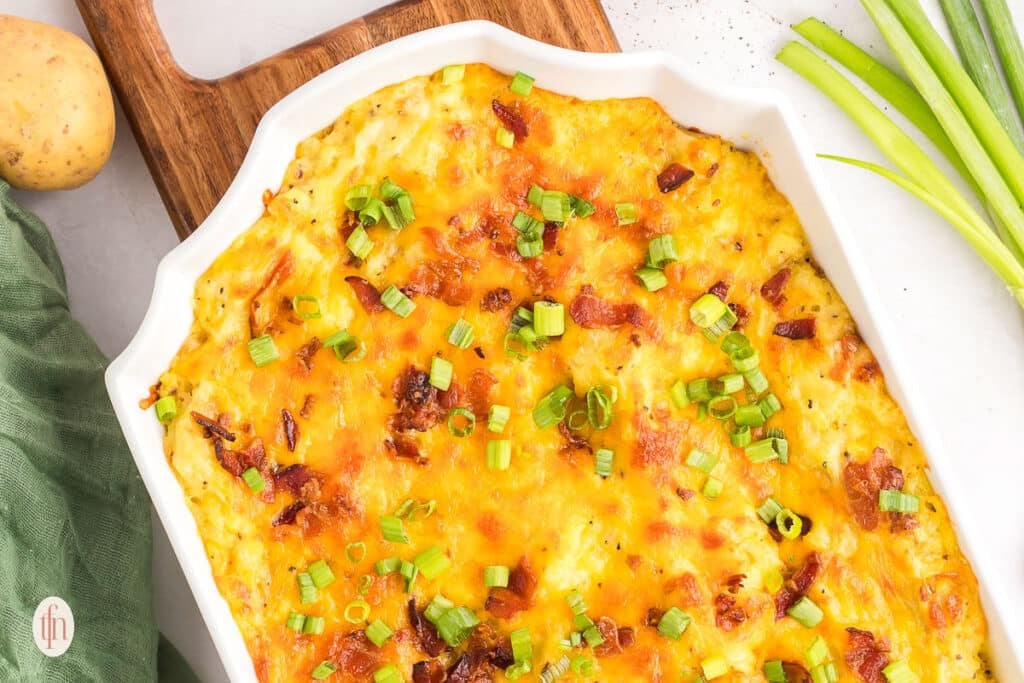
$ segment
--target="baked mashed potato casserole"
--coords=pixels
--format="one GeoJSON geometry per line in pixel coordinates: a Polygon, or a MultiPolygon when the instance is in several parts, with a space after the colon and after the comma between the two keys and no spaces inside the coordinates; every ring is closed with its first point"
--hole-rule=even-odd
{"type": "Polygon", "coordinates": [[[584,101],[542,90],[525,73],[510,77],[482,65],[453,65],[435,74],[392,85],[350,106],[332,126],[301,143],[278,192],[265,192],[265,214],[218,258],[196,284],[192,332],[146,402],[166,426],[165,451],[197,522],[216,582],[245,638],[259,681],[477,682],[482,681],[704,681],[922,683],[992,680],[986,662],[986,626],[975,577],[957,544],[945,507],[928,482],[926,459],[840,297],[814,261],[795,213],[755,156],[716,136],[680,127],[651,99],[584,101]]]}

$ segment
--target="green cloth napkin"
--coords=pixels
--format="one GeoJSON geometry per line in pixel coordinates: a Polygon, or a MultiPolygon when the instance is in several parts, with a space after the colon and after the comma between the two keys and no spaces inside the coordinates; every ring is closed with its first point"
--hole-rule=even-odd
{"type": "Polygon", "coordinates": [[[102,380],[106,359],[69,312],[64,273],[54,244],[42,221],[14,204],[9,186],[0,179],[0,681],[105,681],[196,681],[184,660],[158,636],[152,608],[150,503],[115,420],[102,380]],[[58,658],[45,657],[35,645],[31,623],[38,603],[49,595],[62,597],[73,611],[75,630],[69,650],[58,658]]]}

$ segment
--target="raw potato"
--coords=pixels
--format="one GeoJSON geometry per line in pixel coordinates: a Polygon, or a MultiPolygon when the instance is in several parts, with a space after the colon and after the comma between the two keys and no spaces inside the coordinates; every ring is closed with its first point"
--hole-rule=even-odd
{"type": "Polygon", "coordinates": [[[80,186],[94,177],[109,158],[114,138],[114,108],[110,88],[98,57],[85,42],[73,34],[49,25],[7,15],[0,15],[0,166],[0,176],[16,188],[40,190],[65,189],[80,186]]]}

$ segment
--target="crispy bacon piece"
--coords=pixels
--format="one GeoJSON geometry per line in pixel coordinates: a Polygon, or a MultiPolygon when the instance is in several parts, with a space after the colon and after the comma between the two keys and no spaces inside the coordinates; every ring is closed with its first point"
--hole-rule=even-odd
{"type": "Polygon", "coordinates": [[[661,609],[651,607],[653,608],[649,608],[644,618],[643,623],[645,626],[656,627],[666,611],[661,609]]]}
{"type": "Polygon", "coordinates": [[[465,273],[475,273],[479,268],[479,264],[476,260],[454,255],[441,260],[428,261],[420,265],[411,273],[408,288],[410,292],[441,300],[452,306],[461,306],[467,303],[472,295],[472,288],[463,282],[465,273]]]}
{"type": "Polygon", "coordinates": [[[604,638],[604,642],[593,650],[595,654],[600,657],[618,655],[626,648],[635,643],[635,631],[629,627],[618,627],[615,621],[609,617],[603,616],[595,621],[596,628],[604,638]]]}
{"type": "Polygon", "coordinates": [[[315,473],[309,466],[302,464],[292,464],[274,473],[274,478],[275,488],[283,489],[288,491],[297,496],[301,495],[304,486],[311,480],[315,478],[315,473]]]}
{"type": "Polygon", "coordinates": [[[512,131],[517,141],[524,139],[528,137],[529,131],[526,123],[517,111],[511,107],[503,104],[495,98],[492,102],[492,109],[499,120],[506,128],[512,131]]]}
{"type": "Polygon", "coordinates": [[[731,302],[727,305],[737,317],[737,321],[733,328],[736,331],[742,330],[748,323],[750,315],[749,311],[741,304],[735,302],[731,302]]]}
{"type": "Polygon", "coordinates": [[[786,267],[781,269],[765,282],[760,289],[761,296],[776,308],[780,307],[786,300],[783,290],[790,278],[791,274],[790,268],[786,267]]]}
{"type": "Polygon", "coordinates": [[[384,312],[385,308],[380,299],[380,294],[376,288],[368,281],[358,276],[346,276],[345,281],[349,284],[363,308],[369,313],[384,312]]]}
{"type": "Polygon", "coordinates": [[[865,363],[859,367],[854,372],[854,378],[858,381],[866,383],[871,382],[881,371],[878,363],[872,360],[865,363]]]}
{"type": "Polygon", "coordinates": [[[252,339],[267,333],[277,312],[282,300],[277,291],[278,285],[292,273],[292,253],[285,251],[277,260],[268,273],[260,287],[250,302],[250,332],[252,339]]]}
{"type": "Polygon", "coordinates": [[[563,421],[558,424],[557,429],[565,441],[565,445],[563,446],[563,450],[580,450],[592,452],[592,447],[588,440],[578,431],[572,429],[568,426],[567,421],[563,421]]]}
{"type": "Polygon", "coordinates": [[[399,431],[406,431],[410,430],[425,431],[439,423],[443,416],[438,400],[438,390],[429,383],[429,374],[411,365],[395,381],[392,388],[399,412],[392,419],[392,426],[399,431]]]}
{"type": "Polygon", "coordinates": [[[480,306],[481,310],[488,312],[495,312],[503,309],[512,303],[512,293],[506,288],[502,287],[498,287],[487,292],[481,301],[480,306]]]}
{"type": "Polygon", "coordinates": [[[190,414],[193,420],[208,432],[207,439],[211,435],[215,435],[226,441],[234,442],[236,438],[234,434],[230,432],[217,422],[195,411],[191,411],[190,414]]]}
{"type": "Polygon", "coordinates": [[[306,394],[303,404],[299,412],[300,416],[307,419],[311,416],[313,407],[315,403],[315,396],[311,394],[306,394]]]}
{"type": "Polygon", "coordinates": [[[592,329],[617,326],[627,324],[637,327],[644,327],[647,321],[647,316],[642,307],[634,303],[613,304],[597,297],[592,285],[583,285],[579,293],[570,304],[569,312],[575,323],[585,328],[592,329]]]}
{"type": "Polygon", "coordinates": [[[814,338],[816,335],[816,317],[806,318],[780,322],[776,324],[773,330],[774,335],[794,340],[802,340],[814,338]]]}
{"type": "Polygon", "coordinates": [[[888,641],[884,638],[876,640],[873,634],[869,631],[847,627],[849,650],[845,657],[848,665],[864,683],[885,683],[886,679],[882,671],[889,663],[888,653],[890,649],[888,641]]]}
{"type": "Polygon", "coordinates": [[[429,463],[429,459],[421,453],[418,445],[411,439],[399,434],[392,437],[385,441],[385,446],[397,457],[403,459],[409,459],[413,461],[418,465],[425,465],[429,463]]]}
{"type": "Polygon", "coordinates": [[[293,525],[296,521],[297,514],[306,507],[306,503],[302,501],[297,501],[283,508],[275,517],[272,521],[272,526],[293,525]]]}
{"type": "Polygon", "coordinates": [[[714,599],[715,613],[715,620],[717,627],[726,632],[731,631],[744,622],[747,617],[745,610],[741,607],[736,605],[737,600],[734,596],[726,593],[721,593],[714,599]]]}
{"type": "Polygon", "coordinates": [[[491,626],[481,623],[474,630],[470,638],[465,651],[449,669],[447,683],[481,683],[494,680],[493,675],[496,669],[504,669],[513,664],[514,660],[510,641],[506,638],[502,640],[491,626]]]}
{"type": "Polygon", "coordinates": [[[786,661],[782,663],[782,665],[787,678],[787,683],[812,683],[813,679],[811,678],[810,674],[804,666],[798,663],[786,661]]]}
{"type": "Polygon", "coordinates": [[[718,281],[709,288],[708,292],[714,295],[723,301],[725,301],[729,289],[729,285],[722,281],[718,281]]]}
{"type": "Polygon", "coordinates": [[[282,423],[286,438],[287,446],[290,451],[294,452],[298,435],[298,428],[292,415],[286,408],[281,410],[282,423]]]}
{"type": "Polygon", "coordinates": [[[786,611],[802,597],[806,594],[812,584],[818,577],[822,568],[820,555],[816,552],[812,552],[805,559],[803,564],[783,586],[775,596],[776,620],[780,620],[786,616],[786,611]]]}
{"type": "Polygon", "coordinates": [[[883,513],[878,510],[879,490],[901,490],[904,484],[904,477],[902,471],[893,465],[888,453],[883,448],[875,448],[870,459],[863,463],[848,463],[844,469],[843,479],[852,514],[859,525],[866,530],[874,530],[877,526],[882,514],[890,514],[892,530],[897,531],[914,527],[916,523],[912,515],[896,513],[883,513]]]}
{"type": "Polygon", "coordinates": [[[441,662],[437,660],[426,660],[417,662],[413,665],[412,674],[413,683],[444,683],[447,674],[441,662]]]}
{"type": "Polygon", "coordinates": [[[213,442],[215,455],[218,461],[223,468],[234,476],[239,476],[248,469],[253,468],[262,470],[265,460],[265,450],[261,439],[256,438],[244,452],[225,448],[220,438],[214,438],[213,442]]]}
{"type": "Polygon", "coordinates": [[[491,589],[485,604],[486,609],[499,618],[508,619],[531,607],[538,580],[529,563],[528,559],[524,556],[520,560],[516,567],[510,571],[508,588],[497,587],[491,589]]]}
{"type": "Polygon", "coordinates": [[[307,371],[312,370],[313,366],[312,358],[322,346],[322,342],[318,337],[314,336],[307,343],[302,346],[295,352],[295,356],[307,371]]]}
{"type": "Polygon", "coordinates": [[[139,401],[139,409],[146,410],[153,406],[160,397],[158,391],[160,387],[160,383],[159,382],[150,386],[148,392],[147,396],[139,401]]]}
{"type": "Polygon", "coordinates": [[[471,373],[467,387],[467,396],[470,407],[479,420],[485,419],[490,409],[490,393],[499,380],[492,373],[483,368],[477,368],[471,373]]]}
{"type": "Polygon", "coordinates": [[[732,575],[726,578],[724,584],[729,592],[735,594],[743,585],[744,580],[747,578],[747,575],[741,573],[732,575]]]}
{"type": "Polygon", "coordinates": [[[658,187],[662,193],[667,193],[676,189],[694,176],[694,171],[679,164],[674,162],[665,168],[657,177],[658,187]]]}
{"type": "Polygon", "coordinates": [[[462,395],[462,391],[460,386],[456,381],[451,381],[448,391],[438,391],[438,400],[440,407],[447,411],[459,406],[462,395]]]}
{"type": "Polygon", "coordinates": [[[377,649],[361,629],[344,634],[336,634],[328,649],[328,659],[337,665],[339,671],[355,679],[368,680],[381,665],[377,649]]]}
{"type": "Polygon", "coordinates": [[[417,608],[415,597],[410,597],[407,607],[409,621],[417,637],[417,645],[419,650],[431,657],[437,657],[447,649],[447,645],[440,637],[436,629],[423,615],[417,608]]]}

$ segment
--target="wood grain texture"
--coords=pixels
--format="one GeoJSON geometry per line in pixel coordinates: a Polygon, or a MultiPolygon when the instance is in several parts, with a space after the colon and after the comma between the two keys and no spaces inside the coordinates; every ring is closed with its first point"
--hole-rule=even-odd
{"type": "Polygon", "coordinates": [[[598,0],[404,0],[348,23],[216,81],[195,78],[182,70],[173,58],[158,25],[151,0],[75,0],[96,45],[179,237],[184,239],[205,219],[228,187],[239,168],[261,117],[279,99],[321,72],[357,54],[410,33],[453,22],[474,19],[489,19],[533,38],[572,49],[609,52],[620,49],[598,0]]]}

